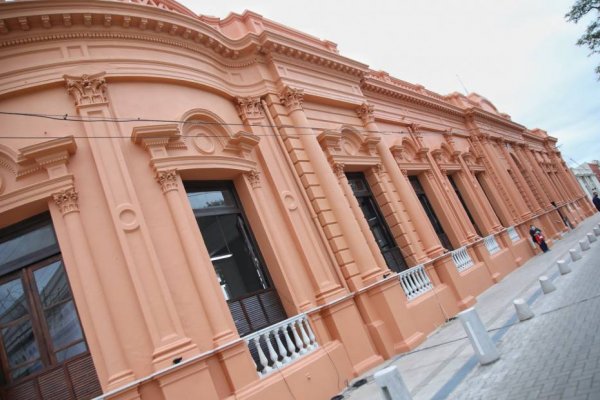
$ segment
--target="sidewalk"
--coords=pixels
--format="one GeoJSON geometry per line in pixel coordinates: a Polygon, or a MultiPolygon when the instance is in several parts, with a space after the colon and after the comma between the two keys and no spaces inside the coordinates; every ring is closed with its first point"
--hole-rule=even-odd
{"type": "Polygon", "coordinates": [[[446,323],[417,348],[409,353],[399,355],[358,378],[366,378],[368,383],[355,389],[351,384],[342,394],[344,399],[384,399],[372,378],[375,372],[390,365],[396,365],[415,400],[432,399],[600,399],[600,336],[596,334],[600,328],[600,240],[592,244],[592,249],[583,253],[583,259],[570,265],[574,272],[560,277],[555,263],[559,259],[569,259],[568,249],[579,248],[578,242],[600,222],[600,214],[595,214],[554,244],[551,252],[536,256],[478,297],[475,307],[501,353],[501,360],[485,367],[479,365],[460,322],[456,320],[446,323]],[[530,303],[536,316],[531,320],[521,323],[517,322],[512,301],[517,298],[524,298],[530,303]],[[545,274],[554,279],[557,291],[542,296],[537,279],[545,274]]]}

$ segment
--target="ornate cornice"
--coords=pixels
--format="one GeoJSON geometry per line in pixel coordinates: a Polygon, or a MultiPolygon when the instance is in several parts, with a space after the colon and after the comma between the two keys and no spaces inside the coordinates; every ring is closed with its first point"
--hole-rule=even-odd
{"type": "Polygon", "coordinates": [[[369,91],[415,104],[440,111],[455,116],[464,117],[464,113],[462,109],[451,104],[445,101],[442,96],[434,96],[427,92],[427,94],[418,92],[414,89],[394,83],[392,80],[387,81],[377,76],[366,74],[361,81],[361,89],[369,91]]]}

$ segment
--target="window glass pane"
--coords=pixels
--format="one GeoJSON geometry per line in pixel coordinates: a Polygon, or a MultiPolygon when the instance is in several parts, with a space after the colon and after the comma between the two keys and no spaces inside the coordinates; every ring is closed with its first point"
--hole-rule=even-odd
{"type": "Polygon", "coordinates": [[[230,257],[231,253],[228,248],[221,229],[218,218],[217,216],[205,216],[197,219],[203,238],[211,259],[218,258],[223,258],[230,257]]]}
{"type": "Polygon", "coordinates": [[[32,325],[30,320],[28,320],[19,324],[8,327],[2,329],[2,339],[8,358],[9,365],[12,367],[23,363],[32,360],[39,358],[39,350],[33,334],[32,325]]]}
{"type": "Polygon", "coordinates": [[[15,279],[0,285],[0,323],[4,324],[22,317],[29,313],[21,279],[15,279]]]}
{"type": "Polygon", "coordinates": [[[45,311],[45,316],[54,349],[59,349],[75,341],[83,339],[83,335],[73,301],[72,300],[51,308],[45,311]]]}
{"type": "Polygon", "coordinates": [[[30,263],[53,254],[58,251],[58,247],[55,235],[51,223],[13,238],[0,243],[0,265],[16,265],[30,263]]]}
{"type": "Polygon", "coordinates": [[[210,191],[205,191],[188,193],[188,197],[193,209],[196,210],[203,210],[221,207],[237,207],[233,196],[231,192],[227,190],[212,190],[210,191]]]}
{"type": "Polygon", "coordinates": [[[57,362],[61,362],[65,360],[69,359],[77,355],[87,351],[87,346],[83,341],[67,348],[56,353],[57,362]]]}
{"type": "Polygon", "coordinates": [[[269,287],[263,273],[261,265],[242,218],[239,214],[227,214],[210,217],[202,217],[198,218],[200,228],[210,254],[226,298],[237,298],[249,293],[269,287]]]}
{"type": "Polygon", "coordinates": [[[43,366],[40,360],[38,360],[34,362],[18,368],[14,369],[11,374],[13,380],[32,374],[42,369],[43,366]]]}
{"type": "Polygon", "coordinates": [[[68,299],[71,297],[66,275],[63,266],[62,261],[59,260],[35,271],[34,274],[36,284],[40,299],[44,308],[51,306],[57,303],[68,299]]]}

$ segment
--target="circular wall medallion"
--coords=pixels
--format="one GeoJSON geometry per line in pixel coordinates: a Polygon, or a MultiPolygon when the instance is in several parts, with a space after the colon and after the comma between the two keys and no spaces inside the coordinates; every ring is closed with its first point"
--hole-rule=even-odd
{"type": "Polygon", "coordinates": [[[139,226],[139,222],[138,222],[136,213],[133,208],[130,204],[122,204],[117,207],[118,216],[121,223],[122,228],[127,231],[131,231],[137,229],[139,226]]]}
{"type": "Polygon", "coordinates": [[[207,133],[197,133],[193,139],[193,143],[196,149],[200,152],[206,154],[210,154],[214,153],[215,149],[214,138],[209,137],[207,133]]]}
{"type": "Polygon", "coordinates": [[[284,191],[281,193],[285,206],[291,211],[295,210],[299,207],[296,200],[292,193],[288,191],[284,191]]]}

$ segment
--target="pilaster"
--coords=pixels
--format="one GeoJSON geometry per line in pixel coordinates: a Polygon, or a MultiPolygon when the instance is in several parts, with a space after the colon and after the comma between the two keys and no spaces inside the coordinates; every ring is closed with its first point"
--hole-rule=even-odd
{"type": "Polygon", "coordinates": [[[67,91],[74,97],[76,109],[83,122],[84,134],[87,138],[119,242],[126,264],[154,350],[152,356],[154,369],[159,369],[171,364],[172,360],[183,355],[187,356],[197,352],[197,348],[185,335],[160,265],[130,176],[123,155],[118,124],[113,121],[115,117],[110,107],[107,92],[107,84],[102,73],[93,75],[65,76],[67,91]]]}

